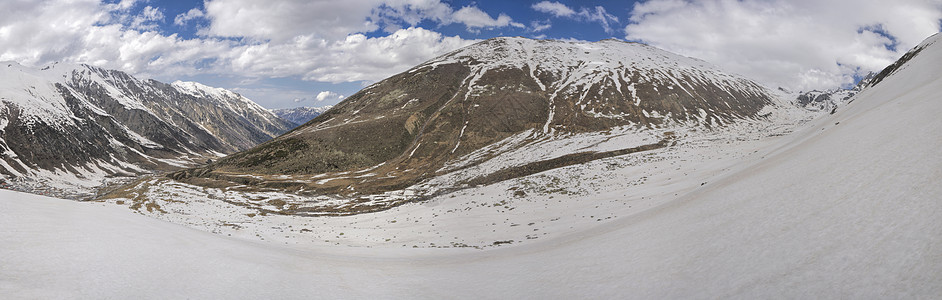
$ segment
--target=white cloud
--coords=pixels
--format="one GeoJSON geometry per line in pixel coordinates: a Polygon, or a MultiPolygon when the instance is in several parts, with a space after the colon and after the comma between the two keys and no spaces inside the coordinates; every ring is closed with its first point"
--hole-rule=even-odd
{"type": "Polygon", "coordinates": [[[431,58],[474,42],[457,37],[450,37],[422,28],[400,29],[388,36],[369,38],[362,34],[352,34],[342,40],[331,42],[310,38],[299,38],[290,43],[276,44],[268,43],[235,47],[224,56],[231,64],[232,71],[238,73],[272,76],[300,75],[305,79],[335,83],[357,81],[376,81],[402,71],[431,58]]]}
{"type": "Polygon", "coordinates": [[[179,26],[183,26],[191,20],[204,17],[205,15],[201,9],[197,8],[193,8],[185,13],[177,15],[174,20],[174,24],[179,26]]]}
{"type": "Polygon", "coordinates": [[[270,41],[275,43],[288,42],[300,36],[333,41],[343,39],[350,34],[371,32],[380,28],[392,33],[402,28],[398,25],[403,22],[413,27],[423,20],[429,20],[444,25],[456,23],[464,24],[471,32],[484,28],[496,28],[510,26],[521,28],[525,25],[513,21],[511,17],[501,13],[495,18],[475,6],[465,6],[455,12],[449,5],[437,0],[356,0],[334,1],[285,0],[271,2],[248,0],[207,0],[205,4],[205,15],[212,23],[200,33],[206,36],[231,37],[247,37],[261,42],[270,41]]]}
{"type": "MultiPolygon", "coordinates": [[[[355,32],[369,15],[368,9],[353,21],[338,17],[337,12],[327,21],[316,21],[308,28],[280,20],[249,20],[264,16],[262,11],[244,10],[245,16],[229,20],[251,25],[244,28],[224,28],[227,23],[220,20],[233,11],[225,9],[222,14],[218,5],[229,3],[220,0],[207,2],[206,17],[213,23],[207,31],[218,30],[221,36],[245,37],[249,40],[220,38],[209,35],[193,39],[184,39],[174,34],[166,35],[154,30],[153,23],[164,18],[160,10],[152,7],[136,7],[142,3],[127,0],[113,4],[106,4],[93,0],[79,0],[70,2],[48,1],[40,5],[17,1],[0,1],[0,59],[18,61],[26,65],[38,66],[57,61],[86,63],[125,71],[146,77],[155,76],[171,79],[181,75],[210,74],[236,74],[240,77],[283,77],[294,76],[305,79],[338,83],[352,81],[375,81],[405,70],[416,64],[473,42],[457,36],[450,37],[422,28],[399,29],[386,36],[370,38],[355,32]],[[340,36],[334,40],[326,37],[340,36]]],[[[278,1],[274,10],[291,11],[282,17],[289,20],[306,12],[300,9],[276,8],[296,3],[278,1]]],[[[199,17],[200,9],[193,9],[175,18],[175,24],[199,17]]],[[[499,17],[493,20],[498,26],[507,19],[499,17]]],[[[317,7],[327,7],[333,3],[313,3],[317,7]]]]}
{"type": "Polygon", "coordinates": [[[618,18],[613,15],[609,14],[602,6],[597,6],[592,9],[587,9],[583,8],[579,11],[578,15],[582,18],[591,22],[598,22],[603,28],[607,33],[612,33],[611,23],[617,23],[619,22],[618,18]]]}
{"type": "Polygon", "coordinates": [[[336,40],[342,39],[350,33],[374,31],[379,27],[372,22],[366,21],[372,10],[382,3],[378,0],[313,1],[301,0],[259,1],[255,0],[209,0],[204,3],[206,17],[211,21],[210,25],[201,33],[208,36],[233,37],[243,37],[261,41],[271,41],[275,43],[288,42],[299,36],[309,36],[322,39],[336,40]]]}
{"type": "Polygon", "coordinates": [[[771,85],[803,90],[829,88],[853,83],[853,77],[880,70],[928,36],[939,31],[942,14],[942,0],[901,0],[897,1],[865,0],[822,1],[812,0],[706,0],[702,1],[652,0],[636,4],[631,14],[630,24],[625,27],[626,40],[638,40],[674,52],[703,59],[771,85]]]}
{"type": "Polygon", "coordinates": [[[532,5],[532,8],[537,11],[546,13],[550,13],[557,17],[568,17],[573,16],[576,12],[572,9],[562,3],[556,2],[542,1],[532,5]]]}
{"type": "Polygon", "coordinates": [[[386,2],[378,8],[374,10],[370,18],[387,27],[397,27],[395,28],[386,28],[389,32],[393,32],[399,29],[395,23],[400,20],[412,26],[416,26],[420,22],[424,20],[429,20],[447,25],[452,23],[451,15],[455,12],[449,5],[436,0],[392,0],[386,2]]]}
{"type": "Polygon", "coordinates": [[[557,17],[561,17],[588,22],[597,22],[602,26],[606,33],[613,33],[611,23],[618,23],[619,19],[615,16],[608,13],[604,7],[600,6],[596,6],[593,8],[581,8],[577,11],[561,3],[557,2],[542,1],[531,6],[531,8],[537,11],[551,14],[557,17]]]}
{"type": "Polygon", "coordinates": [[[122,0],[117,3],[109,4],[105,6],[110,10],[115,11],[113,10],[122,11],[126,11],[133,7],[137,4],[137,0],[122,0]]]}
{"type": "Polygon", "coordinates": [[[502,13],[494,18],[476,6],[465,6],[456,11],[448,5],[437,0],[392,0],[386,2],[373,12],[371,19],[382,25],[387,32],[393,32],[399,28],[396,21],[402,21],[412,26],[416,26],[420,22],[424,20],[430,20],[443,25],[458,23],[465,25],[468,30],[474,32],[484,29],[497,28],[511,26],[521,28],[526,28],[523,24],[516,22],[510,17],[502,13]]]}
{"type": "Polygon", "coordinates": [[[469,6],[465,6],[453,14],[452,17],[456,22],[464,24],[470,29],[486,28],[512,26],[520,28],[525,28],[523,24],[512,22],[512,19],[508,16],[502,13],[496,19],[492,18],[488,14],[476,7],[469,6]]]}
{"type": "Polygon", "coordinates": [[[315,97],[316,102],[321,102],[327,100],[334,100],[339,99],[343,96],[331,91],[322,91],[318,93],[317,93],[315,97]]]}
{"type": "Polygon", "coordinates": [[[551,24],[548,19],[544,21],[532,21],[530,24],[530,31],[533,32],[538,32],[546,30],[550,28],[551,28],[551,24]]]}
{"type": "MultiPolygon", "coordinates": [[[[94,28],[94,24],[108,22],[111,18],[111,10],[106,10],[95,1],[55,2],[47,2],[37,5],[30,2],[12,1],[2,1],[0,5],[0,43],[0,60],[15,60],[27,65],[43,64],[69,57],[86,48],[85,42],[88,37],[119,25],[107,25],[94,28]]],[[[116,4],[108,8],[121,8],[116,4]]],[[[120,40],[119,36],[114,40],[120,40]]]]}
{"type": "Polygon", "coordinates": [[[163,21],[164,17],[163,13],[159,9],[150,6],[146,6],[139,14],[130,19],[128,27],[132,29],[144,31],[155,30],[158,26],[157,22],[163,21]]]}

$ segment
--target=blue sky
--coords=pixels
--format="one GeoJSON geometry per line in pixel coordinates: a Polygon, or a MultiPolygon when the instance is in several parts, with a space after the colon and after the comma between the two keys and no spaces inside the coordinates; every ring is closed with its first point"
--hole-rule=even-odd
{"type": "MultiPolygon", "coordinates": [[[[371,16],[371,20],[383,22],[376,30],[359,32],[370,38],[378,38],[388,36],[393,29],[381,28],[386,25],[395,28],[424,28],[448,36],[456,36],[469,40],[480,40],[501,36],[520,36],[542,39],[568,39],[594,41],[611,38],[625,39],[619,28],[626,19],[615,17],[609,10],[624,16],[633,9],[634,1],[603,1],[599,2],[577,1],[570,8],[574,14],[559,16],[549,9],[537,10],[533,6],[540,2],[516,1],[443,1],[443,3],[456,10],[466,7],[476,7],[496,20],[503,13],[519,25],[512,25],[471,28],[462,23],[455,22],[447,24],[435,19],[425,19],[415,23],[395,19],[387,20],[371,16]]],[[[240,86],[232,86],[233,77],[225,76],[221,77],[216,74],[199,74],[199,75],[176,77],[181,80],[199,81],[206,84],[236,89],[273,108],[331,105],[341,100],[340,96],[349,96],[374,80],[339,82],[329,82],[306,80],[294,77],[277,77],[261,78],[251,84],[240,86]],[[285,95],[276,103],[264,103],[269,92],[277,93],[278,89],[285,95]],[[337,95],[317,102],[317,95],[326,91],[337,95]],[[285,101],[289,99],[302,101],[285,101]]],[[[159,27],[165,34],[176,33],[184,38],[200,38],[199,29],[209,26],[209,20],[199,18],[182,25],[168,22],[159,27]]],[[[195,8],[204,9],[202,2],[185,4],[180,1],[165,1],[167,6],[159,6],[164,2],[151,1],[150,4],[162,7],[166,15],[182,15],[195,8]]],[[[405,71],[400,68],[394,71],[405,71]]],[[[550,3],[563,4],[555,1],[550,3]]]]}
{"type": "Polygon", "coordinates": [[[57,61],[93,64],[163,81],[188,80],[238,91],[268,108],[333,105],[363,87],[436,56],[483,39],[500,36],[596,41],[609,38],[642,42],[680,54],[700,58],[773,87],[806,90],[849,86],[867,72],[878,71],[933,33],[942,30],[942,0],[760,0],[518,1],[358,0],[333,1],[289,0],[270,1],[238,0],[173,1],[153,0],[0,1],[0,60],[11,60],[34,67],[57,61]]]}

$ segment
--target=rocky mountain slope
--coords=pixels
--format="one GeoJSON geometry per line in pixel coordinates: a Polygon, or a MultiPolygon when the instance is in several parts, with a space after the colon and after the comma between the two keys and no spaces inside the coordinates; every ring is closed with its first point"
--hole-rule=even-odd
{"type": "Polygon", "coordinates": [[[333,106],[327,105],[329,106],[317,107],[301,107],[286,109],[277,109],[271,110],[274,114],[281,118],[294,123],[299,126],[304,124],[330,109],[333,106]]]}
{"type": "Polygon", "coordinates": [[[32,185],[36,188],[70,186],[79,189],[99,185],[109,177],[133,175],[153,170],[166,170],[188,166],[256,145],[288,130],[291,125],[253,102],[236,93],[191,82],[164,83],[153,80],[140,80],[120,71],[108,70],[86,65],[55,64],[37,69],[22,66],[14,62],[0,63],[0,153],[0,172],[6,184],[32,185]]]}
{"type": "MultiPolygon", "coordinates": [[[[761,85],[696,59],[680,56],[647,45],[610,40],[593,43],[535,40],[520,38],[495,38],[449,53],[363,89],[314,120],[258,147],[227,157],[210,166],[175,173],[171,177],[190,183],[208,185],[240,185],[313,194],[338,194],[347,197],[382,194],[409,187],[438,176],[475,168],[473,179],[465,175],[443,185],[456,187],[491,183],[579,162],[667,146],[675,137],[672,131],[678,128],[712,129],[747,122],[762,122],[779,116],[777,97],[761,85]],[[532,155],[506,155],[526,151],[532,155]]],[[[380,205],[365,199],[357,207],[388,207],[389,200],[380,205]]]]}

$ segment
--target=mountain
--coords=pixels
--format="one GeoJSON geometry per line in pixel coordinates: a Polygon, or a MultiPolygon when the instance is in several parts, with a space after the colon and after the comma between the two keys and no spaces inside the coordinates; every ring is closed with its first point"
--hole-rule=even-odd
{"type": "Polygon", "coordinates": [[[170,177],[195,184],[244,186],[270,188],[315,194],[370,195],[402,189],[436,177],[489,163],[495,165],[471,178],[461,178],[445,185],[466,186],[489,183],[598,158],[663,147],[673,142],[675,128],[697,128],[709,130],[743,122],[761,122],[777,117],[778,97],[761,85],[700,60],[673,54],[647,45],[611,40],[589,43],[511,38],[494,38],[448,53],[363,89],[310,122],[264,144],[227,157],[209,166],[174,173],[170,177]],[[500,163],[505,154],[522,151],[531,153],[500,163]],[[573,143],[588,143],[580,148],[573,143]]]}
{"type": "Polygon", "coordinates": [[[807,298],[846,299],[892,298],[935,299],[942,293],[942,154],[942,120],[942,33],[925,40],[910,54],[833,114],[816,114],[816,119],[789,127],[786,135],[760,127],[751,140],[723,131],[671,147],[554,170],[507,183],[472,188],[421,203],[374,213],[339,217],[302,217],[264,212],[295,204],[276,193],[247,194],[248,202],[234,201],[242,193],[170,183],[152,198],[165,209],[162,219],[203,229],[197,230],[145,217],[111,204],[64,201],[0,190],[0,245],[0,260],[5,276],[0,293],[9,298],[302,298],[314,294],[327,298],[432,298],[473,296],[483,298],[726,299],[807,298]],[[484,250],[454,249],[468,246],[497,247],[484,250]],[[524,190],[528,197],[514,196],[524,190]]]}
{"type": "Polygon", "coordinates": [[[87,187],[100,185],[108,178],[183,167],[254,146],[288,130],[291,125],[243,96],[229,91],[191,82],[164,83],[153,80],[140,80],[123,72],[84,65],[53,64],[39,69],[25,67],[14,62],[0,62],[0,149],[3,153],[0,169],[3,180],[26,189],[42,189],[46,187],[87,187]]]}
{"type": "Polygon", "coordinates": [[[302,125],[320,115],[328,110],[333,106],[316,107],[301,107],[286,109],[275,109],[271,111],[279,117],[294,123],[298,125],[302,125]]]}
{"type": "Polygon", "coordinates": [[[799,93],[796,99],[796,104],[807,109],[817,111],[824,111],[833,112],[836,108],[849,102],[859,92],[870,85],[870,82],[878,75],[875,73],[870,73],[861,80],[852,89],[844,89],[840,88],[827,90],[823,91],[815,90],[799,93]]]}

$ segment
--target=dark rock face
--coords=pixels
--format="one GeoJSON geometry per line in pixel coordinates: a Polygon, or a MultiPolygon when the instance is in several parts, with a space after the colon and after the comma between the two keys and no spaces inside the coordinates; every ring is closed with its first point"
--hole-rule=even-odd
{"type": "Polygon", "coordinates": [[[69,174],[83,178],[137,174],[148,171],[176,169],[194,163],[194,159],[235,152],[256,145],[288,130],[292,125],[237,94],[192,83],[179,82],[167,84],[152,80],[139,80],[123,72],[102,69],[85,65],[79,66],[53,65],[39,71],[6,62],[0,68],[0,73],[6,81],[0,93],[0,124],[0,150],[3,154],[0,164],[0,174],[7,178],[38,178],[69,174]]]}
{"type": "Polygon", "coordinates": [[[910,50],[899,59],[892,64],[885,68],[875,75],[864,85],[867,87],[874,86],[878,84],[891,75],[895,73],[904,65],[910,60],[918,55],[926,46],[920,45],[910,50]]]}
{"type": "Polygon", "coordinates": [[[349,171],[371,167],[372,172],[385,175],[376,180],[337,180],[333,187],[307,186],[302,187],[331,193],[341,189],[376,192],[400,188],[437,174],[446,162],[518,134],[531,133],[525,142],[577,133],[608,130],[615,126],[646,128],[681,126],[720,126],[740,120],[760,118],[759,111],[772,103],[772,97],[766,89],[755,82],[724,72],[705,62],[677,55],[644,45],[610,40],[593,43],[530,40],[522,38],[495,38],[458,50],[427,62],[361,90],[318,117],[284,135],[246,151],[229,156],[208,167],[178,173],[172,176],[182,180],[197,177],[227,180],[233,174],[284,174],[299,175],[349,171]]]}
{"type": "Polygon", "coordinates": [[[798,99],[798,104],[802,106],[806,106],[812,103],[819,103],[829,101],[831,95],[830,93],[826,93],[819,91],[815,90],[799,95],[798,99]]]}

